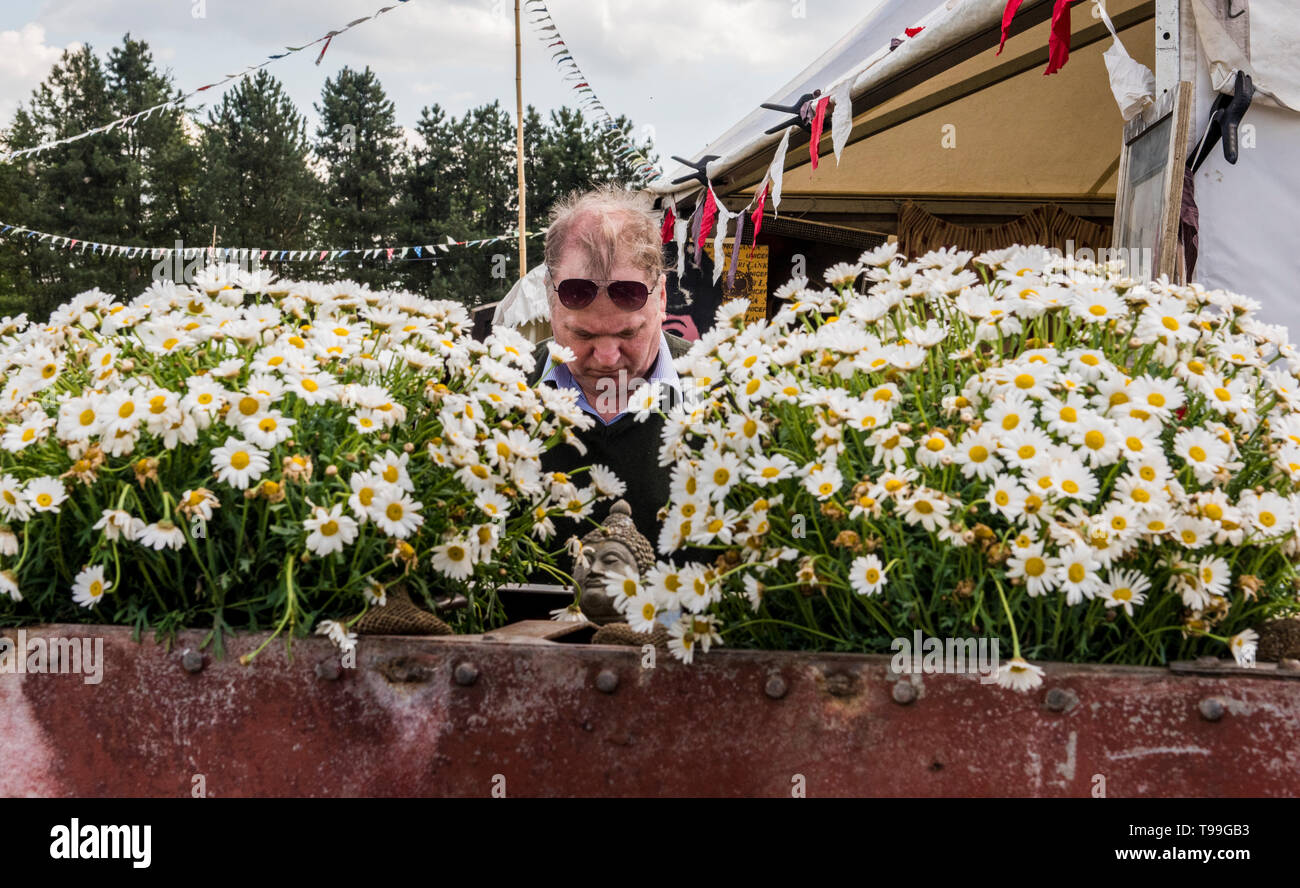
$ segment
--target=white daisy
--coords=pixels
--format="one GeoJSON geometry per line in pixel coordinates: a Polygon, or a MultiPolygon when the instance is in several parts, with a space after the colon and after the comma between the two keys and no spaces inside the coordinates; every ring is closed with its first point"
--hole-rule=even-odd
{"type": "Polygon", "coordinates": [[[472,575],[475,566],[470,544],[464,538],[456,537],[433,548],[432,563],[434,569],[455,580],[465,580],[472,575]]]}
{"type": "Polygon", "coordinates": [[[1020,692],[1025,692],[1041,685],[1043,681],[1044,672],[1041,667],[1030,663],[1020,657],[1015,657],[1000,666],[997,673],[996,681],[999,686],[1020,692]]]}
{"type": "Polygon", "coordinates": [[[165,549],[180,550],[185,544],[185,536],[183,531],[169,520],[163,519],[154,523],[145,525],[136,532],[136,541],[142,545],[160,551],[165,549]]]}
{"type": "Polygon", "coordinates": [[[213,469],[219,480],[241,490],[247,489],[251,483],[259,480],[270,464],[268,453],[249,443],[233,437],[227,437],[223,446],[213,449],[211,458],[213,469]]]}
{"type": "Polygon", "coordinates": [[[1254,667],[1255,657],[1257,651],[1259,635],[1254,629],[1245,629],[1230,640],[1229,647],[1239,666],[1246,667],[1254,667]]]}
{"type": "Polygon", "coordinates": [[[324,556],[334,552],[341,552],[345,546],[351,544],[358,534],[358,525],[356,521],[343,513],[343,504],[335,504],[328,510],[319,506],[313,507],[312,516],[303,521],[304,528],[309,532],[306,541],[307,549],[316,555],[324,556]]]}
{"type": "Polygon", "coordinates": [[[886,581],[884,566],[878,557],[874,553],[855,558],[850,568],[849,576],[851,585],[854,591],[861,595],[874,595],[881,591],[886,581]]]}
{"type": "Polygon", "coordinates": [[[112,584],[105,581],[104,572],[104,567],[100,565],[84,567],[76,576],[72,589],[74,603],[87,608],[96,606],[101,600],[103,595],[112,588],[112,584]]]}
{"type": "Polygon", "coordinates": [[[1151,582],[1146,576],[1135,570],[1118,570],[1113,572],[1103,586],[1101,593],[1107,607],[1122,607],[1129,616],[1133,616],[1133,607],[1142,605],[1145,601],[1145,594],[1151,587],[1151,582]]]}
{"type": "Polygon", "coordinates": [[[376,494],[369,510],[369,517],[387,534],[398,539],[405,539],[415,532],[424,522],[424,516],[418,511],[423,507],[420,502],[412,500],[406,491],[394,486],[387,486],[376,494]]]}
{"type": "Polygon", "coordinates": [[[67,491],[63,483],[54,477],[42,476],[29,481],[25,490],[26,499],[37,512],[58,512],[60,504],[67,500],[67,491]]]}

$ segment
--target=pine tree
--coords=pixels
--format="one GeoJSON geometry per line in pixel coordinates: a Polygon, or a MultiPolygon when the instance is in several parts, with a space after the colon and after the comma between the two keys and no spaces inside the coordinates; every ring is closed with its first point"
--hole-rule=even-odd
{"type": "MultiPolygon", "coordinates": [[[[83,240],[121,243],[131,232],[131,218],[121,201],[127,178],[127,163],[122,152],[123,131],[115,130],[62,145],[18,161],[19,181],[14,184],[20,193],[12,208],[15,218],[4,220],[8,223],[83,240]]],[[[13,149],[29,148],[46,141],[67,137],[110,122],[116,117],[108,76],[90,45],[63,54],[26,106],[17,109],[9,140],[13,149]]],[[[121,294],[127,286],[127,268],[115,260],[85,252],[75,254],[34,238],[18,241],[19,259],[10,267],[26,311],[34,318],[45,318],[51,309],[75,294],[96,287],[121,294]]]]}
{"type": "MultiPolygon", "coordinates": [[[[403,132],[396,122],[395,107],[370,67],[358,72],[344,66],[335,79],[325,81],[321,103],[313,105],[321,120],[316,132],[315,150],[325,173],[323,218],[320,230],[322,240],[329,245],[353,250],[395,245],[397,181],[403,149],[403,132]]],[[[341,266],[340,273],[373,284],[393,281],[392,263],[377,261],[359,269],[353,262],[341,266]]]]}
{"type": "MultiPolygon", "coordinates": [[[[199,169],[198,148],[184,127],[189,109],[173,106],[153,113],[123,130],[123,150],[128,162],[122,200],[129,216],[134,222],[130,243],[164,246],[194,230],[197,223],[195,191],[199,169]]],[[[109,51],[107,68],[115,116],[133,115],[180,97],[181,93],[173,87],[171,76],[156,71],[147,43],[132,39],[129,33],[124,36],[122,45],[109,51]]]]}
{"type": "MultiPolygon", "coordinates": [[[[217,107],[210,112],[200,140],[203,172],[198,189],[200,233],[207,233],[215,226],[218,244],[251,248],[303,248],[310,246],[322,186],[309,164],[310,149],[306,135],[306,122],[276,78],[261,70],[225,93],[217,107]]],[[[200,235],[200,246],[207,245],[207,237],[200,235]]],[[[302,268],[285,274],[306,274],[302,268]]]]}
{"type": "MultiPolygon", "coordinates": [[[[159,245],[185,228],[197,163],[183,124],[184,108],[156,112],[146,119],[36,154],[0,168],[0,192],[8,219],[3,221],[87,241],[120,244],[159,245]]],[[[28,104],[16,113],[7,141],[14,150],[73,135],[154,106],[175,95],[170,76],[156,71],[147,44],[127,35],[102,64],[90,47],[63,56],[28,104]]],[[[54,306],[83,290],[98,287],[121,297],[135,294],[145,286],[152,262],[105,256],[79,247],[71,251],[34,240],[18,242],[18,250],[6,250],[0,261],[0,296],[5,305],[43,319],[54,306]]]]}

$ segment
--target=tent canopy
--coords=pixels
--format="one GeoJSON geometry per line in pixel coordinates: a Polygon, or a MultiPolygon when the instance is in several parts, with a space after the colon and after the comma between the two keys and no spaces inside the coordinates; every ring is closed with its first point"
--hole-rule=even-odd
{"type": "MultiPolygon", "coordinates": [[[[1025,203],[1049,201],[1068,204],[1083,215],[1110,216],[1115,195],[1123,120],[1113,98],[1102,54],[1113,42],[1104,24],[1089,13],[1091,3],[1073,8],[1070,60],[1060,72],[1045,78],[1051,0],[1024,0],[1002,54],[996,52],[1005,0],[951,0],[935,8],[933,0],[888,0],[769,101],[789,105],[804,94],[852,77],[853,118],[850,142],[837,166],[827,131],[820,142],[821,164],[812,172],[806,131],[794,129],[785,163],[782,210],[864,218],[893,216],[901,198],[934,198],[938,212],[1018,212],[1025,203]],[[909,39],[904,28],[925,27],[909,39]],[[891,38],[904,40],[890,52],[891,38]]],[[[782,113],[758,108],[695,156],[721,155],[707,167],[717,195],[748,196],[762,180],[781,135],[762,132],[782,120],[782,113]]],[[[1109,0],[1107,7],[1128,53],[1148,67],[1154,67],[1154,0],[1109,0]]],[[[680,201],[699,189],[699,183],[669,184],[690,171],[683,169],[652,184],[651,190],[680,201]]]]}

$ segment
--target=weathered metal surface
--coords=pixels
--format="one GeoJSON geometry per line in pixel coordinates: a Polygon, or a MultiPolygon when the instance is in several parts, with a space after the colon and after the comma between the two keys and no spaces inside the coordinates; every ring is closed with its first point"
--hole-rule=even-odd
{"type": "Polygon", "coordinates": [[[786,796],[802,788],[810,796],[1086,796],[1103,780],[1108,796],[1292,796],[1300,794],[1300,683],[1260,675],[1175,675],[1168,670],[1047,664],[1045,685],[1030,694],[1015,693],[961,674],[892,675],[887,657],[715,650],[688,668],[659,653],[652,669],[641,649],[593,646],[508,633],[508,644],[475,638],[362,637],[354,669],[341,666],[338,653],[323,637],[294,641],[291,660],[276,640],[247,667],[237,657],[263,643],[265,634],[240,635],[221,661],[196,650],[201,633],[182,633],[170,653],[149,641],[134,643],[126,629],[78,626],[29,627],[29,637],[103,637],[103,680],[89,685],[82,675],[0,674],[0,795],[183,796],[201,786],[209,796],[491,796],[639,795],[786,796]]]}

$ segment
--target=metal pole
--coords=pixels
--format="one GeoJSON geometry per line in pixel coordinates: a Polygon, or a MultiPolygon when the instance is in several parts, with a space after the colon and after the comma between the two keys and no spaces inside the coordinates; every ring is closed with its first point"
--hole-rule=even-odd
{"type": "Polygon", "coordinates": [[[515,32],[516,99],[517,107],[517,160],[518,182],[518,228],[519,278],[523,278],[527,272],[526,243],[526,201],[524,155],[524,125],[522,96],[520,0],[514,0],[515,32]]]}

